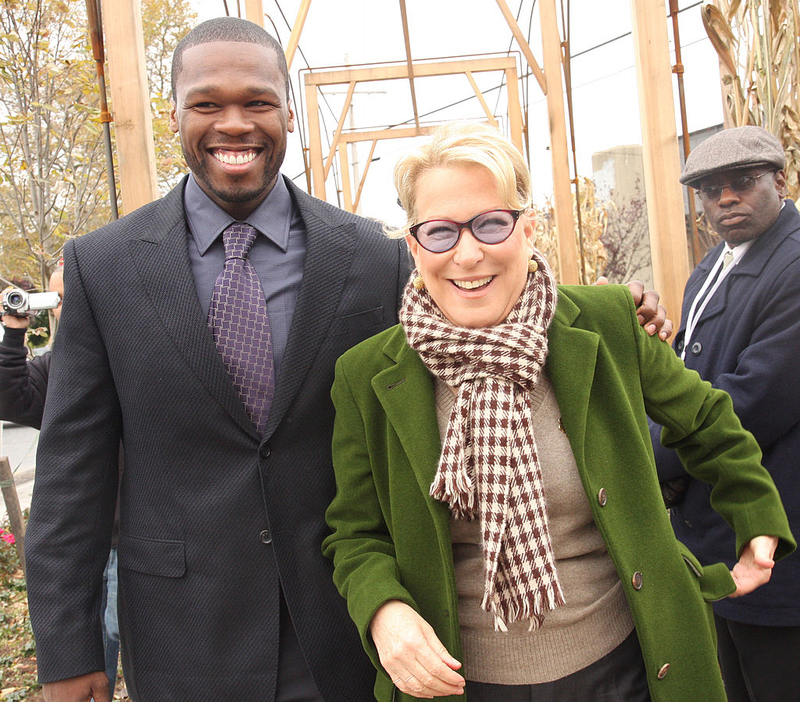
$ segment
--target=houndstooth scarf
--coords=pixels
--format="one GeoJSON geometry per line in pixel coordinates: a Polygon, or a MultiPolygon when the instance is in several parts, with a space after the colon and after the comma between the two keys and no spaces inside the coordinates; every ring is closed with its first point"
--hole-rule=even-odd
{"type": "Polygon", "coordinates": [[[507,623],[529,619],[531,630],[539,627],[547,610],[552,610],[564,603],[551,546],[541,472],[534,438],[530,396],[547,356],[547,330],[556,309],[556,283],[542,254],[533,252],[539,270],[530,274],[522,294],[503,324],[482,328],[457,327],[445,318],[427,291],[407,286],[399,316],[411,347],[417,351],[431,372],[458,391],[443,443],[442,453],[430,494],[436,499],[448,503],[454,516],[469,521],[479,516],[483,540],[485,587],[481,607],[494,615],[495,629],[507,630],[507,623]]]}

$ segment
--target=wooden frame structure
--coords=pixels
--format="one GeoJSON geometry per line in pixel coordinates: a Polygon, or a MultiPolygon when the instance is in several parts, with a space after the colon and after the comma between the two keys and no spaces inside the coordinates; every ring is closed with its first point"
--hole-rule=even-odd
{"type": "Polygon", "coordinates": [[[345,210],[353,211],[357,208],[377,143],[382,140],[422,136],[432,128],[422,125],[415,107],[415,125],[360,132],[344,132],[343,127],[358,83],[401,79],[411,81],[443,76],[465,75],[472,87],[489,123],[497,127],[497,121],[473,77],[475,73],[498,71],[504,72],[508,89],[508,116],[512,141],[522,151],[522,116],[518,90],[517,64],[512,56],[437,62],[383,64],[373,67],[307,72],[304,76],[307,113],[309,128],[309,156],[315,196],[326,200],[326,184],[334,158],[338,152],[345,210]],[[323,153],[319,115],[318,90],[330,85],[347,85],[347,93],[329,151],[323,162],[323,153]],[[347,143],[371,142],[370,155],[354,196],[347,153],[347,143]]]}
{"type": "MultiPolygon", "coordinates": [[[[668,16],[664,0],[631,0],[641,113],[645,175],[652,256],[655,282],[671,315],[678,316],[683,286],[690,270],[680,186],[678,182],[679,160],[668,39],[668,16]]],[[[156,196],[154,162],[142,48],[140,0],[104,0],[112,92],[123,195],[126,212],[156,196]],[[131,26],[135,31],[131,42],[131,26]]],[[[537,63],[532,52],[505,0],[495,0],[548,103],[556,228],[558,233],[561,282],[579,283],[577,238],[573,221],[572,179],[569,164],[564,106],[563,63],[563,41],[559,33],[556,0],[539,0],[544,70],[537,63]]],[[[414,83],[426,69],[412,59],[405,0],[399,0],[406,53],[405,66],[394,65],[392,69],[410,82],[415,133],[424,134],[426,128],[419,123],[414,83]]],[[[302,0],[285,50],[290,67],[311,7],[311,0],[302,0]]],[[[344,134],[341,119],[334,140],[340,156],[348,140],[375,140],[375,134],[344,134]]],[[[245,0],[247,18],[263,26],[264,20],[262,0],[245,0]]],[[[314,191],[324,196],[324,188],[315,183],[320,178],[321,139],[314,152],[314,191]]],[[[345,202],[358,203],[364,179],[353,192],[352,184],[346,182],[345,202]]],[[[468,76],[476,68],[462,66],[468,76]]],[[[340,82],[351,85],[353,75],[340,82]]],[[[400,130],[392,130],[392,139],[400,135],[400,130]]],[[[313,110],[309,100],[309,122],[313,110]]]]}

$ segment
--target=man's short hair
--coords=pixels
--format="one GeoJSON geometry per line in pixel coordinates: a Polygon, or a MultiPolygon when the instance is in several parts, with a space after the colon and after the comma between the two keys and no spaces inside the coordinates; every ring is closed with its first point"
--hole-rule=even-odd
{"type": "Polygon", "coordinates": [[[289,98],[289,75],[284,52],[279,42],[257,24],[243,19],[232,17],[219,17],[205,21],[194,28],[179,41],[174,51],[171,74],[171,85],[173,101],[175,99],[178,78],[182,69],[182,56],[187,49],[204,43],[221,42],[250,43],[265,46],[275,52],[279,69],[285,79],[286,97],[289,98]]]}
{"type": "Polygon", "coordinates": [[[744,126],[722,130],[701,143],[689,154],[680,177],[680,183],[687,185],[694,186],[707,177],[717,172],[751,167],[759,165],[768,165],[777,170],[783,170],[785,163],[785,153],[782,144],[772,133],[758,126],[744,126]]]}

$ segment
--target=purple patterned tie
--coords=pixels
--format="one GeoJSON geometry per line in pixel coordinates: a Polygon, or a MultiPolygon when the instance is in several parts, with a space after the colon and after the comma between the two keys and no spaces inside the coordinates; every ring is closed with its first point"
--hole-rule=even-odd
{"type": "Polygon", "coordinates": [[[275,388],[274,367],[271,335],[266,303],[259,279],[248,255],[257,233],[253,226],[236,221],[223,232],[225,255],[224,267],[216,281],[208,316],[208,324],[214,336],[218,351],[251,418],[260,432],[264,433],[275,388]]]}

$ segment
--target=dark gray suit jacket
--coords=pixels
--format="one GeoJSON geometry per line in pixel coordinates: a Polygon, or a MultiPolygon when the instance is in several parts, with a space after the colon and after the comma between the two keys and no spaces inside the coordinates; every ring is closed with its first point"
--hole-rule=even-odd
{"type": "Polygon", "coordinates": [[[332,567],[319,550],[327,529],[323,515],[335,492],[330,454],[333,408],[329,395],[335,359],[355,343],[395,323],[398,300],[409,271],[404,245],[384,238],[378,225],[316,200],[288,184],[307,228],[307,250],[300,293],[265,436],[259,437],[219,357],[198,300],[188,258],[182,184],[163,198],[92,234],[69,242],[65,249],[65,287],[69,290],[53,355],[49,393],[37,459],[37,473],[27,538],[29,599],[41,681],[46,682],[104,669],[100,627],[101,578],[111,535],[120,437],[124,444],[126,467],[121,487],[120,588],[119,598],[123,659],[129,691],[135,700],[272,700],[278,661],[279,588],[283,589],[302,648],[319,689],[326,700],[348,702],[370,699],[374,675],[343,602],[331,582],[332,567]]]}

